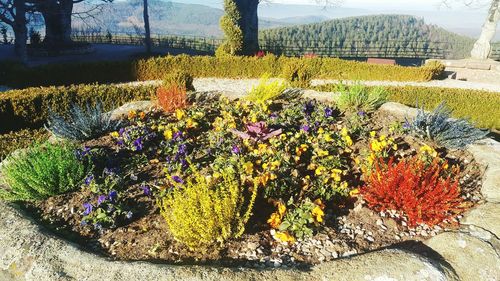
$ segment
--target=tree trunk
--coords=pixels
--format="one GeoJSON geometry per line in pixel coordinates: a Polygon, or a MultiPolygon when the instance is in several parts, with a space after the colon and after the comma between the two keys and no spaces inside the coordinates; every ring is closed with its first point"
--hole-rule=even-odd
{"type": "Polygon", "coordinates": [[[44,43],[50,45],[58,44],[57,45],[71,43],[71,17],[73,6],[73,0],[62,0],[58,2],[56,1],[49,1],[45,4],[41,10],[45,23],[45,34],[44,43]]]}
{"type": "Polygon", "coordinates": [[[482,28],[481,34],[479,38],[476,42],[471,52],[471,57],[474,59],[488,59],[491,49],[491,42],[496,32],[497,24],[500,19],[500,0],[492,0],[490,8],[488,12],[488,16],[482,28]]]}
{"type": "Polygon", "coordinates": [[[25,0],[14,0],[14,4],[16,12],[15,13],[15,19],[13,28],[15,35],[15,52],[19,60],[23,63],[27,63],[27,50],[26,46],[27,42],[27,37],[26,14],[25,0]]]}
{"type": "Polygon", "coordinates": [[[143,0],[143,16],[144,20],[145,38],[145,42],[146,50],[147,54],[151,54],[151,41],[150,26],[148,8],[148,0],[143,0]]]}
{"type": "Polygon", "coordinates": [[[235,4],[237,5],[239,13],[240,13],[241,19],[239,24],[243,34],[243,46],[242,55],[255,55],[259,51],[258,32],[258,10],[259,0],[235,0],[235,4]]]}

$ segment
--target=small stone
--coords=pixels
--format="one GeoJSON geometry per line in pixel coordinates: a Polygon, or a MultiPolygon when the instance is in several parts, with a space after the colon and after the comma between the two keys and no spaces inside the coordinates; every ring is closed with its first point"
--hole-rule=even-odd
{"type": "Polygon", "coordinates": [[[374,242],[374,238],[371,236],[367,236],[365,239],[370,242],[373,243],[374,242]]]}

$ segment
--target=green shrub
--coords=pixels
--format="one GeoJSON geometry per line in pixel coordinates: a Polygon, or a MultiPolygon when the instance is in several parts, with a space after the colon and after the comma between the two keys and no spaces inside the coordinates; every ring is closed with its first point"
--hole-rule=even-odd
{"type": "Polygon", "coordinates": [[[225,36],[225,40],[218,48],[216,52],[216,57],[222,57],[230,55],[236,55],[240,54],[243,48],[243,33],[238,23],[241,21],[241,16],[234,0],[224,0],[224,6],[225,14],[221,17],[220,22],[220,26],[225,36]]]}
{"type": "Polygon", "coordinates": [[[198,248],[198,250],[217,243],[222,244],[228,239],[239,237],[243,233],[245,225],[248,220],[255,200],[257,188],[255,187],[250,202],[246,203],[242,185],[237,172],[232,168],[227,168],[220,172],[220,179],[208,178],[197,171],[193,171],[193,176],[182,186],[175,186],[170,193],[158,201],[162,216],[164,217],[174,238],[192,249],[198,248]]]}
{"type": "Polygon", "coordinates": [[[56,113],[63,115],[67,115],[72,104],[77,104],[84,107],[87,103],[94,104],[98,101],[102,102],[104,110],[109,110],[128,102],[138,100],[149,100],[155,96],[156,86],[125,86],[103,85],[73,85],[68,87],[29,88],[21,90],[13,90],[0,93],[0,123],[0,133],[26,128],[40,128],[46,121],[49,115],[49,109],[56,113]]]}
{"type": "Polygon", "coordinates": [[[0,188],[0,198],[11,201],[28,200],[39,200],[71,191],[78,187],[89,171],[90,166],[88,162],[85,162],[77,156],[76,147],[67,143],[57,143],[53,144],[46,142],[11,155],[4,161],[1,168],[1,172],[7,184],[8,188],[0,188]]]}
{"type": "Polygon", "coordinates": [[[172,72],[166,75],[163,79],[163,86],[167,89],[173,87],[180,87],[188,91],[195,91],[195,89],[193,85],[193,76],[191,75],[187,72],[179,70],[173,70],[172,72]]]}
{"type": "Polygon", "coordinates": [[[253,86],[251,90],[246,97],[246,99],[259,104],[262,104],[269,100],[273,99],[281,95],[286,89],[286,84],[281,82],[277,80],[271,82],[268,73],[261,78],[259,83],[257,86],[253,86]]]}
{"type": "Polygon", "coordinates": [[[0,134],[0,161],[6,157],[12,152],[18,149],[28,147],[32,145],[36,142],[43,142],[49,138],[49,133],[44,129],[24,129],[22,130],[16,131],[4,134],[0,134]]]}
{"type": "MultiPolygon", "coordinates": [[[[474,122],[477,127],[500,130],[500,101],[500,93],[479,90],[459,89],[432,87],[425,87],[407,86],[403,87],[397,86],[391,86],[389,87],[384,87],[388,94],[388,100],[414,107],[418,100],[418,104],[427,110],[431,110],[436,107],[442,102],[446,102],[447,106],[453,111],[453,117],[458,118],[469,118],[474,122]]],[[[320,91],[334,91],[339,87],[335,84],[321,85],[313,88],[320,91]]],[[[373,88],[368,85],[367,88],[373,88]]]]}
{"type": "Polygon", "coordinates": [[[311,81],[313,77],[313,73],[311,71],[310,67],[306,64],[304,60],[292,60],[284,64],[281,76],[289,82],[294,87],[305,88],[310,86],[311,81]]]}
{"type": "Polygon", "coordinates": [[[387,93],[383,87],[374,87],[370,89],[363,85],[357,84],[347,87],[345,85],[339,84],[337,90],[340,94],[340,95],[337,101],[339,108],[345,111],[352,111],[356,112],[361,111],[370,112],[375,111],[379,107],[386,101],[387,97],[387,93]]]}
{"type": "Polygon", "coordinates": [[[4,85],[17,88],[52,85],[56,86],[86,83],[109,83],[139,80],[161,80],[169,73],[176,69],[185,71],[196,77],[241,78],[260,78],[264,73],[268,73],[273,77],[286,76],[299,83],[306,83],[310,78],[321,79],[352,80],[426,81],[440,76],[443,70],[443,66],[437,63],[432,63],[422,67],[409,67],[386,65],[378,65],[332,58],[297,58],[277,57],[273,55],[267,55],[263,57],[223,56],[219,57],[178,55],[152,58],[135,61],[107,62],[95,62],[45,65],[28,68],[16,63],[6,62],[0,62],[0,82],[4,85]]]}

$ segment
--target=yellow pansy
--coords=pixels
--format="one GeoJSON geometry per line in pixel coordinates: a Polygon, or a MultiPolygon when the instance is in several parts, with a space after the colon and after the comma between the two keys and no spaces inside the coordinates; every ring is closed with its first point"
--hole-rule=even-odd
{"type": "Polygon", "coordinates": [[[278,209],[278,213],[282,218],[286,210],[286,206],[282,203],[280,202],[279,201],[277,205],[278,209]]]}
{"type": "Polygon", "coordinates": [[[169,129],[169,130],[164,131],[164,136],[166,140],[171,140],[173,137],[173,131],[169,129]]]}
{"type": "Polygon", "coordinates": [[[118,138],[119,137],[119,133],[115,131],[110,134],[110,135],[115,138],[118,138]]]}
{"type": "Polygon", "coordinates": [[[175,115],[177,119],[177,120],[181,120],[185,115],[185,111],[180,109],[176,109],[175,115]]]}
{"type": "Polygon", "coordinates": [[[276,239],[280,240],[282,242],[289,243],[293,243],[295,242],[295,238],[287,232],[277,232],[275,235],[276,239]]]}
{"type": "Polygon", "coordinates": [[[315,206],[312,211],[312,214],[315,220],[320,223],[323,222],[324,213],[320,206],[315,206]]]}
{"type": "Polygon", "coordinates": [[[254,166],[252,162],[246,162],[243,166],[245,170],[245,171],[247,174],[251,174],[253,171],[254,166]]]}
{"type": "Polygon", "coordinates": [[[329,134],[325,134],[324,136],[324,140],[327,142],[329,142],[333,141],[333,139],[331,135],[329,134]]]}

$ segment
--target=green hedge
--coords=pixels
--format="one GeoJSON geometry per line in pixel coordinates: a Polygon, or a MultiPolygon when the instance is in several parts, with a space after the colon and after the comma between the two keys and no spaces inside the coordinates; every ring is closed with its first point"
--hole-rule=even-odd
{"type": "Polygon", "coordinates": [[[68,111],[71,104],[76,103],[84,106],[87,102],[94,103],[98,100],[102,101],[106,111],[130,101],[141,100],[150,100],[154,95],[156,90],[156,86],[133,86],[99,85],[93,84],[91,85],[74,85],[66,87],[51,87],[29,88],[21,90],[13,90],[0,93],[0,129],[0,133],[7,132],[24,128],[39,128],[46,120],[50,109],[57,113],[64,114],[68,111]]]}
{"type": "Polygon", "coordinates": [[[302,68],[301,72],[305,68],[312,78],[325,79],[352,80],[379,80],[402,81],[428,81],[441,75],[444,70],[444,65],[434,63],[421,67],[408,67],[370,64],[362,62],[351,61],[334,58],[299,58],[279,57],[269,55],[262,58],[254,57],[220,57],[179,55],[155,58],[137,61],[135,67],[137,80],[149,80],[160,79],[167,73],[173,69],[179,69],[190,73],[195,77],[245,78],[258,78],[267,73],[274,77],[284,77],[284,70],[294,66],[302,68]]]}
{"type": "Polygon", "coordinates": [[[18,149],[26,148],[32,145],[37,142],[42,142],[48,139],[50,134],[44,129],[25,129],[21,130],[4,134],[0,134],[0,162],[12,152],[18,149]]]}
{"type": "Polygon", "coordinates": [[[154,58],[135,61],[82,63],[46,65],[28,68],[13,62],[0,62],[0,84],[16,88],[21,88],[37,86],[56,86],[87,83],[109,83],[140,80],[162,79],[165,75],[173,70],[180,70],[187,71],[195,77],[244,78],[258,78],[267,73],[274,77],[282,77],[287,75],[291,67],[299,67],[298,72],[305,72],[312,78],[336,79],[341,80],[380,80],[403,81],[427,81],[439,76],[445,68],[441,65],[434,63],[421,67],[407,67],[387,65],[378,65],[361,62],[343,60],[335,58],[292,58],[269,55],[262,58],[252,57],[223,57],[179,55],[154,58]]]}
{"type": "MultiPolygon", "coordinates": [[[[478,127],[499,130],[500,128],[500,92],[493,92],[477,90],[458,89],[431,87],[418,87],[412,86],[398,87],[394,86],[392,87],[385,87],[389,94],[389,100],[410,106],[415,107],[417,102],[421,106],[429,110],[434,109],[440,102],[445,101],[449,108],[453,109],[453,115],[456,117],[470,118],[473,123],[478,127]]],[[[335,85],[330,84],[314,87],[321,91],[334,91],[335,85]]]]}

